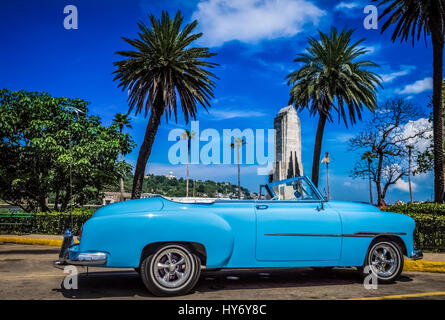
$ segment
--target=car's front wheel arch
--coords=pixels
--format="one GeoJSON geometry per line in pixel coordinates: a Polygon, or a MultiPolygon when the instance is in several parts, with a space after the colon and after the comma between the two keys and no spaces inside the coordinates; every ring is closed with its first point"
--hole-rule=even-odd
{"type": "Polygon", "coordinates": [[[399,236],[395,235],[379,235],[375,237],[374,237],[370,245],[370,247],[379,241],[391,241],[396,243],[400,248],[405,256],[407,256],[407,250],[406,246],[404,242],[399,236]]]}

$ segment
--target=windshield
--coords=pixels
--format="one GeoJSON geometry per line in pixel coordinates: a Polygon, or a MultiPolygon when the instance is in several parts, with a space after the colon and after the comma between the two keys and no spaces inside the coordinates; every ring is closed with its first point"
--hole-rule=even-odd
{"type": "Polygon", "coordinates": [[[277,200],[314,200],[318,201],[320,200],[317,194],[313,188],[303,177],[299,177],[290,181],[286,180],[272,185],[273,192],[277,198],[277,200]]]}

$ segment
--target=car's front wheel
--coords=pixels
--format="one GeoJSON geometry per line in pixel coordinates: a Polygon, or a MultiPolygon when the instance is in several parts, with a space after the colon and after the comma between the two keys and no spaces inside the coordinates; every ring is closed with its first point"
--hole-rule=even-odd
{"type": "Polygon", "coordinates": [[[382,239],[377,241],[371,245],[367,253],[364,266],[358,268],[360,273],[364,276],[368,275],[371,271],[376,276],[379,282],[384,283],[390,283],[395,281],[400,275],[403,269],[404,261],[403,253],[398,244],[392,241],[382,239]],[[364,272],[367,265],[369,267],[368,272],[364,272]]]}
{"type": "Polygon", "coordinates": [[[186,294],[196,285],[200,275],[201,263],[199,258],[190,250],[187,247],[180,244],[168,244],[158,248],[155,252],[145,257],[141,263],[140,269],[140,273],[143,283],[151,293],[157,296],[174,296],[186,294]]]}

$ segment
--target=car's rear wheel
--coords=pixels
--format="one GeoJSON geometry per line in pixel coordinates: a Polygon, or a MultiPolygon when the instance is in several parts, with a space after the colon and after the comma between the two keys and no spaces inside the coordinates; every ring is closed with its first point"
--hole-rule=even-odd
{"type": "Polygon", "coordinates": [[[362,276],[366,276],[371,272],[375,275],[380,283],[390,283],[395,281],[400,275],[403,269],[404,259],[402,251],[399,245],[392,241],[382,239],[373,243],[368,250],[365,260],[365,264],[358,269],[362,276]],[[365,272],[365,267],[369,265],[369,272],[365,272]]]}
{"type": "Polygon", "coordinates": [[[157,296],[174,296],[186,294],[195,286],[199,278],[201,266],[200,260],[190,249],[183,245],[179,244],[168,244],[158,248],[155,252],[145,257],[141,263],[140,270],[141,277],[144,284],[151,293],[157,296]]]}

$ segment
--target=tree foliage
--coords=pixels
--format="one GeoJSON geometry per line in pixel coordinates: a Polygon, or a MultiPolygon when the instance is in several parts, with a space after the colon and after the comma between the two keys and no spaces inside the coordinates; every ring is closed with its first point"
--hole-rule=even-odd
{"type": "Polygon", "coordinates": [[[0,198],[8,203],[20,206],[27,211],[35,211],[39,208],[43,211],[48,210],[48,196],[54,198],[57,208],[64,210],[71,204],[82,205],[98,199],[104,186],[118,180],[121,173],[129,170],[129,164],[117,162],[117,157],[120,152],[127,153],[135,146],[129,134],[120,134],[116,125],[108,127],[102,126],[99,117],[88,115],[88,103],[78,98],[53,97],[47,93],[16,91],[1,89],[0,97],[0,198]],[[79,110],[77,114],[69,109],[79,110]]]}
{"type": "Polygon", "coordinates": [[[373,118],[368,124],[364,131],[350,140],[350,149],[353,151],[367,151],[371,153],[375,159],[370,163],[366,156],[356,163],[351,173],[352,177],[368,178],[370,173],[372,181],[375,183],[377,190],[378,204],[383,205],[388,188],[408,173],[408,169],[405,162],[408,152],[407,145],[415,145],[414,141],[419,138],[427,139],[429,134],[430,128],[415,128],[410,132],[404,132],[405,125],[411,120],[417,120],[422,115],[414,105],[401,99],[394,99],[388,101],[378,108],[375,113],[373,118]]]}

